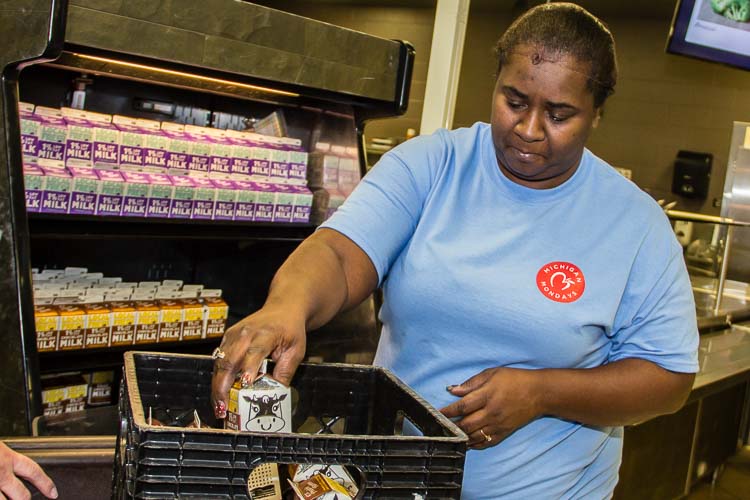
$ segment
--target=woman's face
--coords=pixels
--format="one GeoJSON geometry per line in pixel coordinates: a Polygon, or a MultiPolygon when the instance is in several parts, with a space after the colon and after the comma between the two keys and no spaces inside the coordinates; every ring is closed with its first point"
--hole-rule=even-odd
{"type": "Polygon", "coordinates": [[[493,139],[497,160],[502,172],[514,182],[534,189],[545,189],[557,186],[572,176],[579,164],[587,138],[598,121],[599,110],[595,108],[593,95],[587,87],[588,64],[583,64],[568,56],[556,56],[553,61],[530,46],[522,46],[511,55],[499,74],[493,96],[491,123],[493,139]]]}

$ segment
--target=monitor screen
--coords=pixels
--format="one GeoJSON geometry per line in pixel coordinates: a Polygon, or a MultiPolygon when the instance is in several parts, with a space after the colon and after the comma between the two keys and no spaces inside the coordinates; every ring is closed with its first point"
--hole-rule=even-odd
{"type": "Polygon", "coordinates": [[[750,71],[750,0],[680,0],[676,8],[667,45],[667,52],[684,55],[735,66],[750,71]]]}

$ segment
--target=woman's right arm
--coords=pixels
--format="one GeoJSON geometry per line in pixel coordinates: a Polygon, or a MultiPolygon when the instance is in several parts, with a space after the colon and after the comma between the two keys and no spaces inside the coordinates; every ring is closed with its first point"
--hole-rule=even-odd
{"type": "Polygon", "coordinates": [[[270,355],[276,363],[272,376],[288,386],[305,353],[306,332],[323,326],[338,313],[360,303],[376,289],[378,282],[377,271],[367,254],[348,238],[335,230],[323,228],[305,240],[289,257],[274,275],[266,302],[260,310],[245,318],[227,330],[220,346],[226,357],[215,361],[212,385],[212,398],[216,415],[221,419],[225,414],[228,391],[239,373],[248,380],[254,380],[263,360],[270,355]]]}

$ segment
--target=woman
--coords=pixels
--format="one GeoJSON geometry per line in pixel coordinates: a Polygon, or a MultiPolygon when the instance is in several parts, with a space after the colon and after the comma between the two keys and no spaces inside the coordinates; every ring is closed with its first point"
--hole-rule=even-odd
{"type": "Polygon", "coordinates": [[[621,457],[623,426],[677,410],[687,399],[697,367],[697,333],[693,299],[680,248],[659,205],[584,147],[616,82],[616,65],[612,35],[595,17],[574,4],[554,3],[532,8],[510,27],[498,42],[499,71],[492,104],[491,123],[412,139],[383,157],[338,212],[296,250],[276,274],[265,307],[229,329],[217,354],[213,394],[218,416],[225,412],[226,393],[236,373],[252,379],[262,359],[270,354],[277,362],[274,376],[287,384],[305,352],[305,332],[323,325],[337,313],[360,302],[379,286],[384,289],[383,329],[375,363],[387,367],[458,424],[470,437],[463,488],[464,498],[606,498],[612,496],[621,457]]]}

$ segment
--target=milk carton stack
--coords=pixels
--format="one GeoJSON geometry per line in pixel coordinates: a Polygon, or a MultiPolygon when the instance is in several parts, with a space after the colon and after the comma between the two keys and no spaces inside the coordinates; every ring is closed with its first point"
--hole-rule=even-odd
{"type": "Polygon", "coordinates": [[[307,155],[299,139],[266,136],[248,132],[229,131],[65,108],[57,109],[21,103],[19,109],[21,121],[27,208],[31,212],[102,216],[156,217],[275,223],[308,223],[314,196],[307,186],[307,155]]]}
{"type": "Polygon", "coordinates": [[[207,289],[202,285],[189,285],[177,280],[165,280],[161,282],[124,282],[120,277],[106,277],[99,273],[91,273],[85,268],[69,268],[62,270],[44,270],[32,274],[34,291],[37,348],[39,352],[96,348],[194,340],[223,336],[228,314],[228,306],[221,296],[221,289],[207,289]]]}

